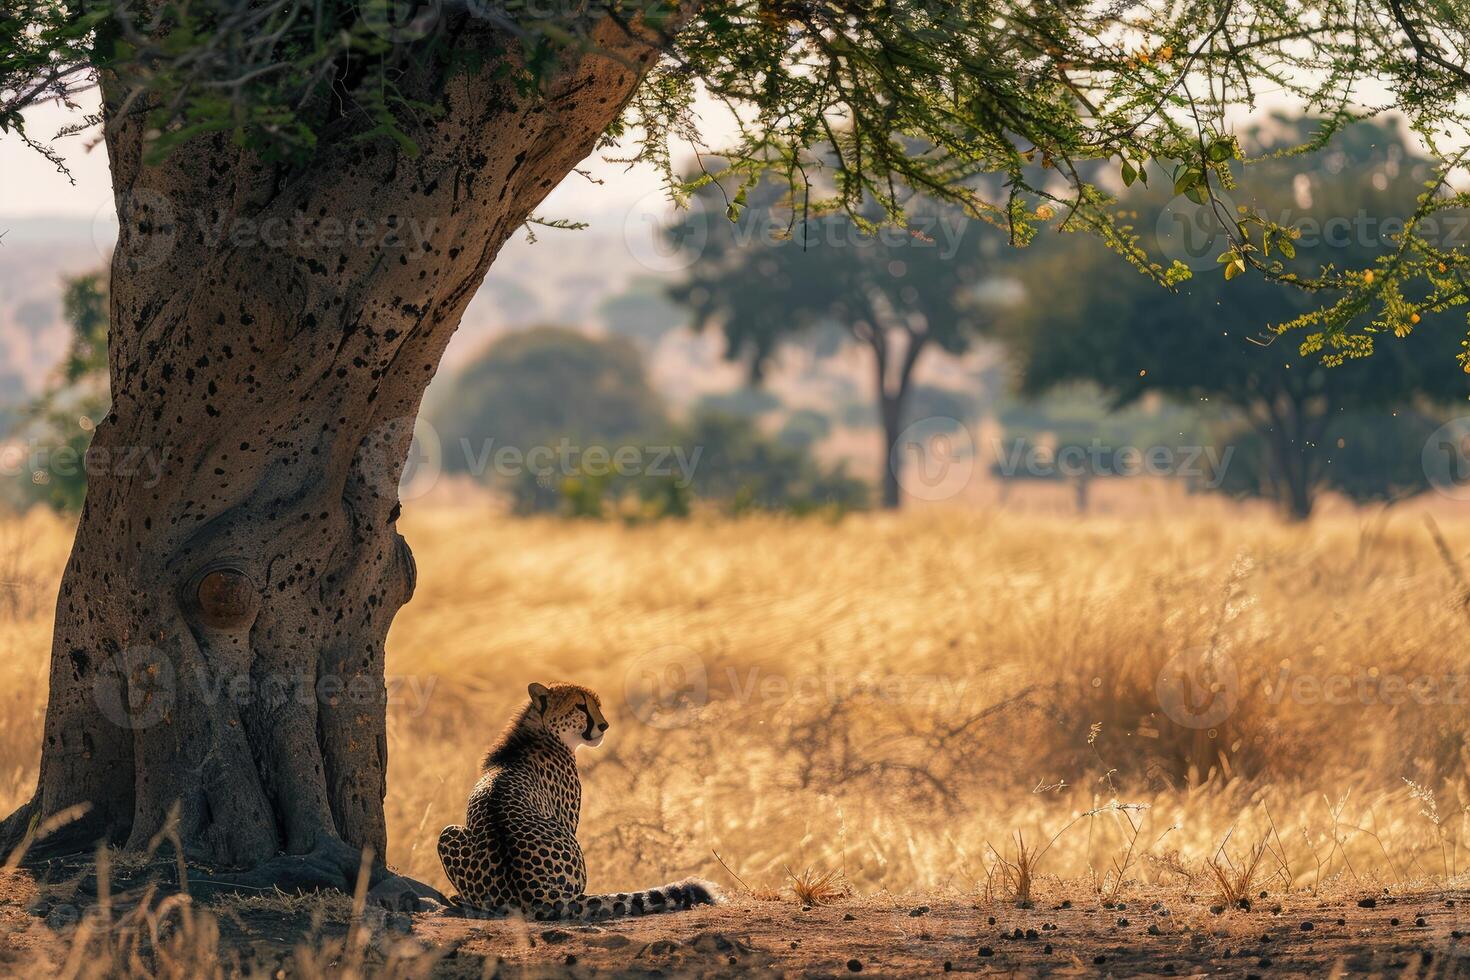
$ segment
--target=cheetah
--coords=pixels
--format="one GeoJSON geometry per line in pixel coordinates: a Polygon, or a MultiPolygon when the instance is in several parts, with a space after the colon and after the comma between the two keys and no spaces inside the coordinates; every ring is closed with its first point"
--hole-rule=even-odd
{"type": "Polygon", "coordinates": [[[596,895],[585,895],[587,875],[577,835],[582,790],[574,757],[576,748],[599,746],[609,726],[595,692],[575,684],[530,684],[528,688],[529,700],[486,753],[480,778],[469,798],[466,825],[449,825],[439,835],[438,852],[445,871],[464,905],[494,914],[520,914],[539,920],[561,919],[588,920],[680,910],[722,901],[718,887],[695,877],[639,892],[596,895]]]}

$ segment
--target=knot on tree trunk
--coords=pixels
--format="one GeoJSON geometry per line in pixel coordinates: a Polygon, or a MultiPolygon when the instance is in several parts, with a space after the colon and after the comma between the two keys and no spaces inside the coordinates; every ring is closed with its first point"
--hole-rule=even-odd
{"type": "Polygon", "coordinates": [[[198,624],[208,629],[236,631],[248,628],[253,622],[260,608],[259,590],[249,576],[240,568],[230,564],[214,563],[195,575],[185,597],[185,607],[198,624]]]}

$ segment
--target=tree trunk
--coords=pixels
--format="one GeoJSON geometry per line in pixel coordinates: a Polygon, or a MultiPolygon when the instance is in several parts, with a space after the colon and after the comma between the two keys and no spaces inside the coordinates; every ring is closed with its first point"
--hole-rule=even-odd
{"type": "Polygon", "coordinates": [[[1269,406],[1271,423],[1264,434],[1274,461],[1273,480],[1279,505],[1287,519],[1296,522],[1308,520],[1314,508],[1316,495],[1316,434],[1321,428],[1308,415],[1306,407],[1300,398],[1287,394],[1276,400],[1280,403],[1269,406]]]}
{"type": "Polygon", "coordinates": [[[884,330],[875,326],[871,343],[874,350],[876,379],[883,438],[882,507],[887,510],[899,510],[902,502],[902,475],[905,462],[899,440],[905,428],[905,409],[911,388],[914,369],[928,341],[927,335],[907,328],[900,331],[906,338],[906,346],[896,372],[897,377],[889,379],[891,346],[884,330]]]}
{"type": "Polygon", "coordinates": [[[1299,472],[1288,473],[1283,490],[1281,504],[1284,512],[1288,519],[1295,522],[1301,522],[1309,519],[1315,506],[1315,493],[1305,480],[1304,475],[1299,472]]]}
{"type": "Polygon", "coordinates": [[[899,441],[902,431],[902,408],[901,399],[882,394],[880,398],[880,410],[882,418],[882,433],[885,464],[883,471],[881,504],[884,509],[897,510],[901,505],[901,475],[904,462],[899,441]]]}
{"type": "MultiPolygon", "coordinates": [[[[602,51],[576,57],[540,99],[518,95],[490,62],[476,72],[424,66],[400,82],[405,96],[443,109],[415,120],[416,157],[381,142],[356,141],[346,119],[310,164],[289,168],[264,161],[218,137],[197,138],[159,163],[143,160],[143,120],[118,112],[126,93],[116,79],[103,79],[108,147],[122,228],[112,262],[111,405],[89,452],[89,492],[58,598],[39,784],[34,799],[0,828],[0,844],[14,844],[31,821],[81,803],[87,814],[37,847],[37,855],[82,849],[99,840],[142,848],[172,820],[189,858],[213,866],[254,867],[278,855],[329,855],[345,873],[358,849],[385,854],[386,730],[384,642],[393,615],[414,591],[414,559],[397,529],[398,487],[421,397],[456,326],[501,245],[615,119],[654,56],[653,41],[603,21],[593,34],[602,51]]],[[[489,51],[502,41],[483,22],[465,20],[455,43],[489,51]]]]}

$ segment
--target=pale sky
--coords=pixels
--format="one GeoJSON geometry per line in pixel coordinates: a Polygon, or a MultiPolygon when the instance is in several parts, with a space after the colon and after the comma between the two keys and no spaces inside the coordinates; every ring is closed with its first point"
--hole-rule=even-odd
{"type": "MultiPolygon", "coordinates": [[[[106,149],[99,144],[87,149],[96,136],[76,135],[51,144],[66,159],[74,184],[42,156],[12,136],[0,137],[0,216],[11,218],[62,217],[115,224],[106,149]]],[[[552,193],[539,211],[543,216],[574,219],[584,215],[626,210],[631,203],[662,189],[658,174],[650,167],[607,163],[602,157],[623,155],[616,151],[599,151],[581,165],[604,184],[595,184],[573,172],[552,193]]],[[[57,105],[48,105],[25,112],[28,136],[45,143],[62,127],[76,122],[81,116],[57,105]]],[[[93,107],[84,99],[82,104],[89,112],[93,107]]]]}
{"type": "MultiPolygon", "coordinates": [[[[51,144],[67,161],[74,184],[39,154],[11,136],[0,138],[0,219],[56,217],[93,222],[93,236],[101,248],[115,237],[115,220],[105,148],[95,142],[95,135],[80,134],[51,144]]],[[[626,151],[615,149],[596,152],[580,166],[602,183],[595,183],[576,173],[570,174],[551,194],[538,212],[540,217],[591,221],[595,225],[638,221],[646,213],[667,221],[671,210],[657,173],[652,167],[607,163],[606,156],[628,156],[626,151]]],[[[26,111],[30,137],[47,142],[62,126],[76,122],[81,115],[54,104],[26,111]]],[[[698,107],[707,141],[716,145],[733,134],[734,128],[716,103],[702,99],[698,107]]],[[[1236,111],[1236,125],[1248,124],[1250,118],[1264,119],[1271,110],[1289,108],[1268,92],[1255,112],[1236,111]]],[[[80,100],[85,111],[95,110],[95,92],[80,100]]],[[[693,157],[687,145],[682,153],[675,151],[676,163],[693,157]]]]}

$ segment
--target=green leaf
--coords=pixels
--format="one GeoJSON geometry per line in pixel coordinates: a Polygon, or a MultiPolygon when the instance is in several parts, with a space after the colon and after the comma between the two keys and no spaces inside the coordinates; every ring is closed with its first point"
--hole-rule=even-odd
{"type": "Polygon", "coordinates": [[[1215,163],[1222,163],[1229,159],[1233,156],[1233,143],[1228,139],[1221,137],[1212,142],[1206,151],[1208,159],[1215,163]]]}
{"type": "Polygon", "coordinates": [[[1121,173],[1125,186],[1131,187],[1138,177],[1138,172],[1128,160],[1123,160],[1121,173]]]}
{"type": "Polygon", "coordinates": [[[1289,236],[1283,235],[1278,239],[1278,249],[1288,258],[1296,258],[1296,250],[1294,244],[1289,236]]]}

